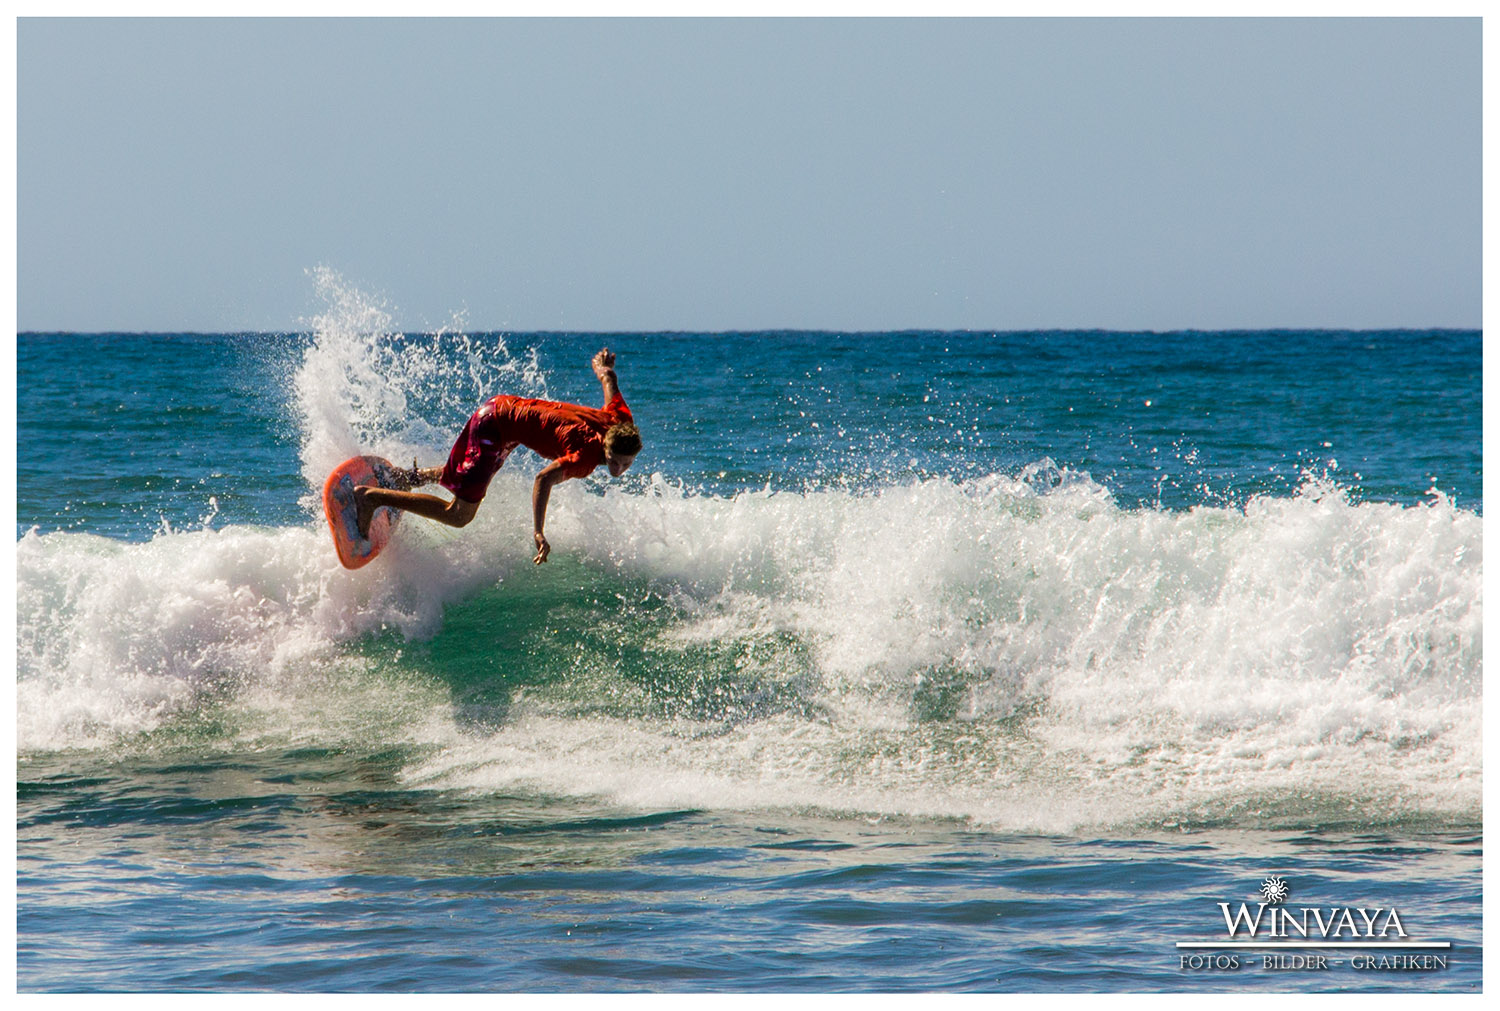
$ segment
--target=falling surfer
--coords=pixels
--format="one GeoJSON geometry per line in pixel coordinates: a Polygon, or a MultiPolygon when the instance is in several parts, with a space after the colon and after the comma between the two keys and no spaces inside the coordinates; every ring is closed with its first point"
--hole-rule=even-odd
{"type": "Polygon", "coordinates": [[[551,548],[544,534],[545,515],[552,487],[561,481],[585,477],[602,463],[615,478],[627,471],[643,445],[631,413],[619,391],[614,365],[616,356],[606,348],[595,355],[590,363],[603,388],[604,407],[596,408],[561,402],[498,395],[488,400],[474,412],[459,435],[444,466],[397,471],[397,489],[365,484],[354,489],[359,534],[366,535],[376,508],[388,507],[409,512],[455,527],[463,527],[473,519],[493,477],[518,445],[524,445],[551,461],[534,479],[532,497],[536,565],[546,562],[551,548]],[[408,489],[434,482],[454,494],[452,501],[408,489]]]}

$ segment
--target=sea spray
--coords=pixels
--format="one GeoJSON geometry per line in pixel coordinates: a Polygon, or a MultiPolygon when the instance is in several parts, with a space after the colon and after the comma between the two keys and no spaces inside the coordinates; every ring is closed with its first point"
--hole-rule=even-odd
{"type": "Polygon", "coordinates": [[[333,661],[341,644],[387,629],[408,637],[430,636],[439,627],[444,603],[503,577],[510,561],[483,549],[486,528],[497,517],[485,516],[467,545],[420,528],[392,549],[388,565],[357,577],[339,568],[327,545],[319,493],[328,469],[349,456],[363,452],[441,460],[463,417],[489,390],[506,389],[541,395],[546,387],[534,354],[513,358],[500,338],[482,340],[451,332],[412,339],[392,332],[386,307],[327,269],[314,272],[318,292],[327,305],[291,376],[309,518],[306,526],[278,529],[238,526],[209,530],[217,504],[195,529],[176,529],[164,521],[147,544],[125,544],[97,536],[26,533],[17,546],[18,727],[22,748],[106,746],[123,736],[147,732],[227,688],[237,690],[333,661]]]}
{"type": "Polygon", "coordinates": [[[511,356],[501,335],[481,339],[454,330],[425,335],[395,333],[387,306],[325,267],[312,272],[318,293],[326,304],[325,311],[310,320],[311,338],[293,374],[294,408],[300,429],[302,474],[310,490],[303,502],[311,512],[321,511],[319,495],[326,475],[341,461],[358,454],[379,454],[403,465],[415,456],[426,466],[442,463],[466,417],[486,398],[500,392],[546,398],[547,384],[532,347],[525,356],[511,356]]]}

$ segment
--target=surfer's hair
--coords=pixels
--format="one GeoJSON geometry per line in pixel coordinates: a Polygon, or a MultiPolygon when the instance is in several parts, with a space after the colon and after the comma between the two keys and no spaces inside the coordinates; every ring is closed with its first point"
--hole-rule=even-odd
{"type": "Polygon", "coordinates": [[[639,453],[642,447],[642,441],[638,429],[633,423],[621,422],[610,427],[604,434],[604,448],[607,456],[633,456],[639,453]]]}

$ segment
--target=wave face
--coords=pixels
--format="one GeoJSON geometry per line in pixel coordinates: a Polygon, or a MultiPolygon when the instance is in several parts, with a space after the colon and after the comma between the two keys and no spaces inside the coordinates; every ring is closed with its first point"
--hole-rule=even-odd
{"type": "Polygon", "coordinates": [[[558,550],[545,568],[529,564],[530,463],[506,465],[474,524],[459,532],[411,519],[380,562],[353,573],[337,567],[311,491],[336,462],[358,451],[439,459],[462,416],[490,389],[547,395],[549,374],[536,357],[456,334],[422,340],[395,336],[371,301],[323,275],[329,303],[288,382],[306,493],[304,522],[163,527],[135,543],[76,531],[28,529],[17,541],[17,733],[22,751],[338,747],[400,754],[401,778],[412,787],[598,796],[638,807],[775,808],[960,819],[1020,831],[1080,831],[1139,825],[1478,824],[1481,788],[1482,519],[1436,491],[1421,503],[1362,501],[1328,472],[1306,474],[1292,491],[1171,509],[1129,503],[1088,473],[1046,459],[977,475],[888,474],[855,482],[717,489],[648,472],[624,481],[566,485],[553,495],[547,532],[558,550]]]}

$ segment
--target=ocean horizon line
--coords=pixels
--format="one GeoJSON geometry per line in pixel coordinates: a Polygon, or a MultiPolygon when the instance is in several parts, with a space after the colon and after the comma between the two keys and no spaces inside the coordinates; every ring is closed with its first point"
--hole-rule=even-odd
{"type": "MultiPolygon", "coordinates": [[[[1381,327],[1277,326],[1273,327],[1178,328],[1160,329],[1081,327],[947,329],[919,327],[901,327],[889,329],[835,329],[786,327],[703,330],[693,329],[534,329],[510,327],[485,327],[457,329],[416,329],[394,328],[386,332],[417,336],[432,336],[450,333],[548,336],[552,335],[732,337],[763,335],[855,337],[865,336],[942,335],[980,337],[1099,334],[1141,336],[1320,334],[1481,334],[1483,326],[1397,326],[1381,327]]],[[[316,329],[166,329],[76,330],[45,328],[17,330],[16,337],[80,336],[85,337],[312,336],[316,329]]]]}

